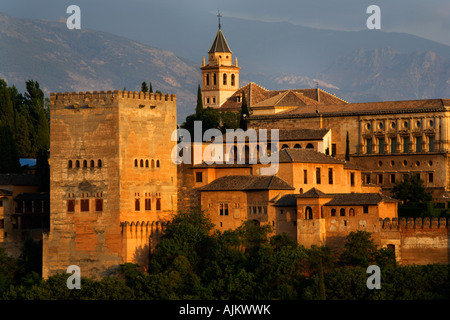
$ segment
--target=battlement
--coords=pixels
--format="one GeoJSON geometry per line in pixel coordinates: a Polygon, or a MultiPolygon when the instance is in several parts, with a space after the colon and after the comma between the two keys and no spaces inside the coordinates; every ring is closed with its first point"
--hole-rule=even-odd
{"type": "Polygon", "coordinates": [[[380,225],[381,229],[386,230],[399,230],[410,229],[419,230],[442,229],[448,229],[448,220],[444,217],[438,218],[434,217],[430,219],[429,217],[421,218],[420,217],[414,218],[410,217],[408,218],[399,218],[401,219],[394,218],[391,220],[388,218],[384,219],[380,219],[380,225]]]}
{"type": "Polygon", "coordinates": [[[115,90],[113,91],[110,90],[106,91],[80,92],[50,93],[50,105],[55,106],[69,105],[80,106],[98,103],[106,103],[121,100],[119,99],[138,100],[143,102],[148,101],[176,101],[176,94],[150,93],[139,91],[115,90]]]}

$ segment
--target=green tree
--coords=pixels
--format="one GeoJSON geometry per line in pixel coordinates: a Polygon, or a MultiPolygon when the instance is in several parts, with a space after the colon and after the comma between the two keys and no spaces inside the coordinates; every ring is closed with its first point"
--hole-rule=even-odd
{"type": "Polygon", "coordinates": [[[195,114],[197,118],[201,118],[203,111],[203,105],[201,89],[200,85],[198,85],[197,98],[197,103],[195,111],[195,114]]]}
{"type": "Polygon", "coordinates": [[[148,92],[148,88],[146,82],[144,82],[146,81],[142,82],[141,87],[141,91],[145,93],[148,92]]]}
{"type": "Polygon", "coordinates": [[[153,93],[153,90],[151,82],[149,82],[149,93],[153,93]]]}
{"type": "Polygon", "coordinates": [[[15,173],[20,171],[20,167],[19,156],[13,134],[10,127],[7,125],[0,125],[0,148],[1,152],[0,161],[0,173],[15,173]]]}
{"type": "Polygon", "coordinates": [[[243,130],[246,131],[247,129],[247,125],[246,118],[248,118],[249,114],[245,93],[243,90],[242,95],[242,103],[240,117],[240,123],[239,127],[243,130]]]}
{"type": "Polygon", "coordinates": [[[350,160],[350,150],[349,139],[349,135],[347,131],[346,138],[346,143],[345,156],[345,160],[348,161],[350,160]]]}
{"type": "Polygon", "coordinates": [[[430,193],[426,189],[421,179],[415,175],[404,174],[402,181],[395,184],[392,191],[393,195],[393,198],[397,199],[401,201],[405,204],[417,204],[426,202],[431,201],[432,198],[430,193]]]}
{"type": "Polygon", "coordinates": [[[369,232],[365,231],[358,230],[357,232],[353,231],[348,234],[346,238],[346,242],[344,248],[339,257],[340,262],[344,265],[357,266],[367,267],[374,259],[377,248],[373,241],[369,232]]]}

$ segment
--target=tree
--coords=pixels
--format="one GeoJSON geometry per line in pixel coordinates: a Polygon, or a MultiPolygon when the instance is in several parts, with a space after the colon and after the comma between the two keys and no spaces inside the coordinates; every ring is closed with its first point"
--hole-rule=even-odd
{"type": "Polygon", "coordinates": [[[148,92],[148,88],[146,82],[144,82],[146,81],[142,82],[141,87],[141,91],[145,93],[148,92]]]}
{"type": "Polygon", "coordinates": [[[423,184],[423,182],[418,176],[414,175],[405,174],[402,181],[394,185],[392,192],[393,194],[393,198],[397,199],[401,201],[405,204],[417,204],[426,202],[431,201],[432,197],[423,184]]]}
{"type": "Polygon", "coordinates": [[[350,160],[350,152],[349,148],[350,150],[349,141],[349,135],[347,130],[346,139],[346,145],[345,156],[345,160],[348,161],[350,160]]]}
{"type": "Polygon", "coordinates": [[[240,128],[245,131],[247,130],[247,124],[246,119],[249,115],[249,112],[245,95],[245,93],[243,90],[242,95],[242,103],[240,117],[240,128]]]}
{"type": "Polygon", "coordinates": [[[203,112],[203,106],[202,97],[201,88],[199,84],[198,86],[197,99],[197,103],[195,111],[196,116],[200,118],[203,112]]]}
{"type": "Polygon", "coordinates": [[[348,234],[346,238],[346,242],[344,248],[339,257],[341,264],[346,265],[367,267],[369,263],[373,262],[377,250],[376,246],[371,238],[371,234],[369,232],[358,230],[357,232],[353,231],[348,234]]]}
{"type": "Polygon", "coordinates": [[[153,93],[153,90],[151,82],[149,82],[149,93],[153,93]]]}
{"type": "Polygon", "coordinates": [[[0,161],[0,173],[14,173],[19,172],[20,168],[19,156],[13,134],[9,126],[7,125],[2,125],[0,122],[0,148],[1,152],[0,161]]]}

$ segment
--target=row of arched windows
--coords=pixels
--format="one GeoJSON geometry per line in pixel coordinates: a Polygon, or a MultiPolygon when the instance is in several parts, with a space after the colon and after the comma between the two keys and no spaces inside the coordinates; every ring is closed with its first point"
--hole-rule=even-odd
{"type": "Polygon", "coordinates": [[[138,167],[153,168],[160,168],[160,161],[158,160],[151,159],[150,162],[147,158],[146,160],[142,159],[138,160],[139,159],[135,159],[134,162],[134,167],[138,167]]]}
{"type": "MultiPolygon", "coordinates": [[[[227,85],[228,83],[228,78],[226,73],[224,73],[222,77],[222,81],[223,85],[227,85]]],[[[214,73],[212,75],[212,85],[217,85],[217,75],[218,74],[214,73]]],[[[208,86],[210,85],[210,75],[208,72],[205,77],[205,85],[208,86]]],[[[231,74],[230,84],[231,86],[235,86],[235,82],[236,82],[235,78],[235,74],[231,74]]]]}
{"type": "MultiPolygon", "coordinates": [[[[355,215],[355,209],[350,207],[347,211],[346,208],[340,208],[338,213],[337,208],[332,208],[330,212],[331,212],[331,217],[337,217],[335,216],[346,217],[344,216],[354,217],[355,215]]],[[[313,219],[313,212],[312,208],[308,206],[305,210],[305,220],[309,220],[313,219]]],[[[367,214],[369,209],[367,205],[363,205],[363,214],[367,214]]]]}
{"type": "Polygon", "coordinates": [[[68,167],[69,169],[76,168],[95,168],[93,167],[101,168],[103,165],[103,163],[101,159],[96,160],[98,161],[93,160],[87,161],[89,160],[69,160],[68,163],[68,167]]]}

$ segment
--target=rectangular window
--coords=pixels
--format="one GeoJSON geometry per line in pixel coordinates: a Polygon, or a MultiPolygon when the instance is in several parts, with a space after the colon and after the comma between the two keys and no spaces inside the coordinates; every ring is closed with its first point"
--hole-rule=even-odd
{"type": "Polygon", "coordinates": [[[390,182],[391,184],[395,184],[396,180],[396,177],[394,173],[390,174],[390,182]]]}
{"type": "Polygon", "coordinates": [[[422,137],[416,137],[416,152],[422,152],[422,137]]]}
{"type": "Polygon", "coordinates": [[[332,154],[330,155],[335,156],[336,155],[337,149],[335,142],[333,145],[332,143],[332,154]]]}
{"type": "Polygon", "coordinates": [[[371,154],[372,152],[372,139],[366,139],[366,154],[371,154]]]}
{"type": "Polygon", "coordinates": [[[80,202],[80,210],[83,212],[88,212],[89,210],[89,199],[81,199],[80,202]]]}
{"type": "Polygon", "coordinates": [[[156,200],[156,209],[157,211],[161,211],[161,200],[162,199],[158,198],[156,200]]]}
{"type": "Polygon", "coordinates": [[[333,170],[334,169],[330,168],[328,170],[328,180],[329,184],[333,184],[333,170]]]}
{"type": "Polygon", "coordinates": [[[75,200],[67,200],[67,211],[70,212],[74,212],[75,210],[75,200]]]}
{"type": "Polygon", "coordinates": [[[383,174],[378,174],[377,177],[377,181],[378,179],[377,183],[379,184],[383,184],[383,174]]]}
{"type": "Polygon", "coordinates": [[[304,177],[303,181],[304,179],[304,184],[307,184],[308,183],[307,174],[307,170],[303,170],[303,179],[304,177]]]}
{"type": "Polygon", "coordinates": [[[135,199],[135,211],[140,211],[140,199],[135,199]]]}
{"type": "Polygon", "coordinates": [[[317,184],[321,184],[321,170],[320,168],[316,168],[316,182],[317,184]]]}
{"type": "Polygon", "coordinates": [[[363,205],[363,212],[364,214],[368,214],[369,210],[369,208],[366,204],[364,207],[363,205]]]}
{"type": "Polygon", "coordinates": [[[196,182],[202,182],[202,172],[197,172],[196,175],[196,182]]]}
{"type": "Polygon", "coordinates": [[[434,152],[435,144],[435,140],[434,136],[430,136],[429,138],[428,136],[428,151],[430,152],[434,152]]]}
{"type": "Polygon", "coordinates": [[[95,208],[96,212],[102,212],[103,210],[103,199],[95,199],[95,208]]]}
{"type": "Polygon", "coordinates": [[[0,207],[3,207],[3,200],[0,200],[0,207]]]}
{"type": "Polygon", "coordinates": [[[378,142],[379,142],[378,147],[378,152],[379,154],[383,154],[384,152],[384,139],[379,139],[378,142]]]}
{"type": "Polygon", "coordinates": [[[219,215],[222,216],[228,216],[228,203],[220,203],[219,206],[219,215]]]}
{"type": "Polygon", "coordinates": [[[396,153],[397,145],[397,139],[395,138],[391,138],[391,151],[389,152],[394,153],[396,153]]]}
{"type": "Polygon", "coordinates": [[[409,151],[409,147],[410,139],[408,137],[404,137],[403,140],[403,151],[404,153],[408,153],[409,151]]]}
{"type": "Polygon", "coordinates": [[[428,183],[433,183],[434,178],[433,173],[428,173],[427,175],[428,183]]]}
{"type": "Polygon", "coordinates": [[[371,182],[371,178],[370,174],[366,174],[365,177],[366,184],[370,184],[371,182]]]}
{"type": "Polygon", "coordinates": [[[350,175],[350,182],[351,186],[355,186],[355,173],[351,172],[350,175]]]}
{"type": "Polygon", "coordinates": [[[146,211],[150,211],[151,209],[151,200],[150,198],[146,198],[145,201],[145,209],[146,211]]]}

